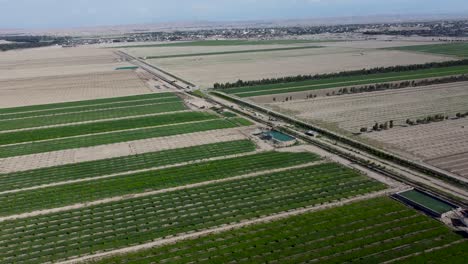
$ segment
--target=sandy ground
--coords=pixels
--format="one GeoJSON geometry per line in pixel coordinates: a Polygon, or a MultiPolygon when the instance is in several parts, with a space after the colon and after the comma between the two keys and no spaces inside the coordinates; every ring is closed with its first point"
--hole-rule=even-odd
{"type": "Polygon", "coordinates": [[[407,118],[413,119],[422,118],[432,114],[444,114],[452,116],[459,112],[466,112],[468,99],[468,82],[455,83],[412,88],[396,89],[376,92],[326,97],[319,97],[314,99],[268,104],[274,108],[278,108],[283,111],[295,113],[300,118],[319,121],[331,124],[348,131],[353,132],[359,132],[361,127],[371,127],[377,122],[383,122],[394,120],[396,125],[404,125],[407,118]]]}
{"type": "Polygon", "coordinates": [[[190,46],[182,47],[184,46],[176,47],[154,47],[132,48],[127,48],[123,50],[132,55],[137,57],[154,56],[162,56],[184,54],[211,53],[217,52],[236,51],[267,49],[285,48],[292,47],[317,46],[323,46],[322,43],[302,43],[302,44],[272,45],[252,45],[212,46],[190,46]]]}
{"type": "Polygon", "coordinates": [[[82,74],[61,76],[43,77],[20,79],[0,80],[0,108],[60,102],[86,100],[113,97],[142,94],[150,93],[151,91],[148,87],[143,79],[134,71],[112,71],[114,72],[100,73],[82,74]]]}
{"type": "Polygon", "coordinates": [[[313,74],[355,70],[365,68],[382,67],[400,65],[418,64],[429,62],[450,60],[453,58],[432,55],[383,50],[341,47],[328,47],[316,49],[284,51],[222,55],[199,57],[193,57],[158,59],[148,60],[148,62],[204,87],[211,87],[214,82],[234,82],[239,79],[248,80],[304,74],[313,74]]]}

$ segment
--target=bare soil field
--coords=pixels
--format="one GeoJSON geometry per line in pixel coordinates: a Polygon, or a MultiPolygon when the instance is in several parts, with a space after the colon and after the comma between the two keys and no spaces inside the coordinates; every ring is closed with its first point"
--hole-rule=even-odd
{"type": "Polygon", "coordinates": [[[305,74],[314,74],[353,70],[365,68],[382,67],[398,65],[420,64],[430,62],[439,62],[453,59],[448,57],[423,54],[414,54],[396,51],[341,47],[326,47],[315,49],[280,51],[271,52],[222,55],[211,56],[156,59],[148,60],[148,62],[203,87],[210,87],[216,82],[231,82],[239,79],[248,80],[305,74]]]}
{"type": "Polygon", "coordinates": [[[457,112],[465,113],[468,109],[468,82],[455,83],[413,88],[409,88],[368,93],[327,97],[320,97],[315,99],[290,101],[290,102],[266,104],[274,109],[297,116],[302,119],[318,123],[335,130],[346,133],[359,131],[362,126],[371,129],[375,122],[382,123],[393,120],[395,124],[394,128],[382,131],[365,133],[360,136],[372,143],[413,159],[419,160],[468,178],[467,162],[468,158],[468,118],[453,119],[427,124],[412,126],[406,126],[406,119],[414,120],[432,115],[441,114],[454,117],[457,112]]]}
{"type": "Polygon", "coordinates": [[[256,45],[218,46],[183,46],[155,47],[127,48],[123,50],[132,55],[137,57],[156,56],[163,56],[187,54],[212,53],[234,51],[243,51],[252,50],[271,49],[284,48],[295,47],[318,46],[323,46],[322,43],[314,43],[308,44],[304,43],[304,44],[274,45],[256,45]]]}
{"type": "Polygon", "coordinates": [[[330,124],[344,130],[351,132],[359,132],[360,128],[365,127],[371,127],[377,122],[382,123],[387,121],[394,120],[395,125],[405,125],[406,119],[414,119],[427,117],[429,115],[442,114],[453,116],[457,113],[467,111],[468,93],[468,82],[455,83],[413,88],[408,88],[375,92],[326,97],[320,97],[312,99],[269,104],[273,107],[281,110],[295,113],[298,117],[317,121],[330,124]]]}
{"type": "Polygon", "coordinates": [[[63,47],[48,47],[41,48],[18,50],[9,51],[0,53],[0,80],[9,79],[39,77],[75,74],[82,74],[109,71],[113,71],[116,67],[129,65],[126,63],[120,62],[118,56],[115,55],[112,50],[93,47],[61,48],[63,47]]]}
{"type": "Polygon", "coordinates": [[[143,94],[151,92],[142,78],[134,71],[112,71],[114,72],[55,76],[47,77],[40,77],[21,79],[0,80],[0,108],[12,107],[30,105],[83,100],[122,96],[143,94]]]}

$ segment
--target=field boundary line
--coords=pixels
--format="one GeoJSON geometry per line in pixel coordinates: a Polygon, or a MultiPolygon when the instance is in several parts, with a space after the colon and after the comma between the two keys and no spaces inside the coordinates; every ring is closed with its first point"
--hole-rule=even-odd
{"type": "MultiPolygon", "coordinates": [[[[50,155],[59,156],[64,155],[71,150],[75,151],[72,158],[66,161],[62,161],[53,164],[48,163],[27,167],[23,165],[28,162],[32,159],[40,158],[44,153],[40,153],[4,158],[0,158],[0,175],[46,168],[86,162],[116,158],[127,156],[137,155],[155,152],[166,151],[175,148],[177,149],[182,148],[194,147],[208,144],[221,143],[240,140],[251,140],[245,135],[238,131],[241,129],[237,127],[235,128],[229,128],[207,131],[195,132],[187,134],[174,135],[154,138],[143,139],[112,143],[107,145],[101,145],[71,149],[59,150],[47,152],[50,155]],[[132,146],[138,148],[137,152],[128,152],[109,155],[102,155],[95,158],[95,153],[105,152],[104,148],[113,147],[118,148],[124,146],[128,147],[132,146]],[[152,144],[154,142],[158,144],[158,148],[144,148],[143,145],[152,144]],[[23,163],[22,168],[12,167],[10,163],[23,163]],[[191,142],[187,142],[188,137],[194,140],[191,142]],[[169,143],[169,145],[162,144],[162,142],[169,143]],[[177,145],[170,144],[177,141],[177,145]]],[[[257,146],[258,149],[265,149],[260,146],[257,146]]]]}
{"type": "Polygon", "coordinates": [[[36,118],[43,117],[50,117],[61,116],[71,114],[91,113],[105,111],[110,110],[114,110],[132,108],[161,105],[166,104],[183,103],[183,101],[179,100],[177,101],[168,102],[152,103],[138,105],[126,106],[114,107],[98,109],[80,111],[76,112],[69,112],[52,114],[40,115],[31,116],[14,118],[5,119],[1,119],[0,121],[9,121],[20,120],[36,118]]]}
{"type": "MultiPolygon", "coordinates": [[[[374,81],[385,80],[395,78],[403,78],[416,76],[420,76],[423,74],[412,74],[408,75],[404,75],[388,77],[375,78],[371,79],[367,79],[361,80],[363,79],[352,81],[336,82],[320,84],[316,84],[299,86],[286,87],[269,89],[261,90],[252,90],[252,91],[228,93],[229,89],[224,89],[228,94],[239,95],[245,94],[254,93],[265,91],[274,91],[291,89],[302,88],[321,86],[326,85],[349,84],[365,81],[374,81]]],[[[447,73],[464,74],[468,73],[468,69],[466,70],[449,71],[439,72],[442,73],[447,73]]],[[[437,77],[421,77],[423,78],[419,78],[417,79],[435,78],[437,77]]],[[[371,83],[367,83],[363,85],[373,84],[371,83]]],[[[403,81],[401,80],[394,80],[397,81],[403,81]]],[[[256,86],[252,86],[253,89],[256,86]]],[[[231,89],[235,89],[237,88],[233,88],[231,89]]],[[[441,76],[436,76],[439,77],[441,76]]],[[[333,88],[335,87],[330,87],[333,88]]]]}
{"type": "Polygon", "coordinates": [[[407,255],[397,258],[383,262],[382,264],[385,264],[394,263],[394,262],[409,258],[413,256],[417,256],[426,253],[431,252],[436,250],[440,250],[460,243],[466,242],[466,240],[462,238],[460,239],[444,245],[427,249],[421,252],[418,252],[407,255]]]}
{"type": "MultiPolygon", "coordinates": [[[[155,126],[143,127],[128,129],[112,131],[80,135],[67,137],[48,139],[44,140],[30,141],[18,143],[2,145],[0,145],[0,148],[5,147],[7,147],[23,145],[34,143],[45,142],[57,141],[65,139],[76,138],[80,138],[100,135],[104,135],[108,134],[125,132],[149,129],[167,127],[181,125],[186,124],[190,124],[201,123],[216,120],[221,120],[223,119],[215,118],[211,118],[213,119],[209,119],[198,121],[194,121],[179,123],[175,123],[163,125],[155,126]]],[[[192,112],[189,109],[188,112],[192,112]]]]}
{"type": "MultiPolygon", "coordinates": [[[[139,115],[123,117],[119,117],[106,119],[101,119],[78,122],[65,123],[53,125],[45,126],[41,126],[25,128],[21,129],[7,130],[0,131],[0,135],[4,133],[10,133],[26,131],[31,131],[35,130],[51,128],[55,128],[71,126],[96,123],[112,121],[120,121],[130,119],[145,117],[159,116],[163,115],[174,114],[189,112],[194,112],[186,108],[186,110],[175,111],[169,112],[154,113],[150,114],[139,115]]],[[[5,120],[1,120],[0,122],[4,121],[5,120]]]]}
{"type": "Polygon", "coordinates": [[[205,186],[213,184],[233,181],[250,178],[275,173],[296,169],[299,169],[322,164],[326,162],[324,159],[319,161],[311,162],[294,166],[271,170],[266,170],[258,172],[236,176],[220,179],[207,181],[191,184],[146,192],[129,194],[102,199],[89,202],[79,203],[67,206],[41,210],[24,213],[2,217],[0,217],[0,223],[6,221],[11,220],[22,219],[37,216],[84,208],[109,203],[155,195],[165,193],[188,189],[205,186]]]}
{"type": "Polygon", "coordinates": [[[203,162],[216,161],[226,159],[242,157],[262,153],[262,151],[252,151],[252,152],[214,157],[205,159],[201,159],[184,162],[173,164],[153,167],[145,169],[135,170],[118,173],[111,174],[100,176],[93,177],[74,180],[64,181],[47,184],[39,185],[31,187],[24,188],[11,190],[0,192],[0,195],[15,193],[46,188],[60,186],[77,183],[93,181],[117,177],[124,176],[146,172],[150,172],[155,171],[172,168],[195,164],[198,164],[203,162]]]}
{"type": "Polygon", "coordinates": [[[342,201],[332,202],[316,206],[313,206],[290,210],[277,213],[264,217],[247,220],[244,220],[238,223],[230,224],[209,229],[193,233],[183,233],[174,237],[158,239],[152,242],[146,243],[139,245],[123,248],[101,253],[81,257],[69,260],[59,261],[60,264],[70,264],[81,263],[85,261],[101,259],[107,257],[137,252],[143,250],[170,244],[174,244],[182,240],[195,239],[200,237],[224,232],[252,225],[271,222],[283,219],[290,217],[331,208],[369,199],[388,195],[398,191],[398,189],[387,189],[350,198],[342,201]]]}
{"type": "MultiPolygon", "coordinates": [[[[124,101],[117,101],[113,102],[103,103],[88,104],[75,106],[61,107],[45,109],[37,110],[23,111],[8,113],[0,113],[0,116],[7,115],[28,113],[41,112],[53,110],[67,109],[83,107],[97,105],[104,105],[120,103],[135,102],[147,101],[157,99],[162,99],[177,98],[177,95],[176,97],[172,96],[167,96],[165,97],[159,97],[143,99],[124,101]]],[[[71,103],[82,102],[80,101],[74,101],[70,102],[62,102],[65,103],[71,103]]],[[[142,95],[159,94],[157,93],[149,93],[148,94],[144,94],[142,95]]],[[[111,97],[109,98],[103,98],[101,99],[119,98],[117,97],[111,97]]],[[[28,106],[21,106],[24,107],[30,107],[28,106]]],[[[5,109],[9,109],[7,108],[2,108],[5,109]]],[[[88,100],[83,100],[86,101],[88,100]]],[[[35,105],[30,105],[33,106],[35,105]]]]}

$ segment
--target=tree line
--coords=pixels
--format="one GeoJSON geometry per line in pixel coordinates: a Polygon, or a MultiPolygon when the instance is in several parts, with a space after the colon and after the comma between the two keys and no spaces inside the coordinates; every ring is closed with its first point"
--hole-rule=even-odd
{"type": "Polygon", "coordinates": [[[253,86],[274,84],[305,81],[312,80],[318,80],[342,77],[348,77],[383,73],[398,72],[402,72],[427,69],[440,68],[455,66],[463,66],[468,65],[468,59],[459,60],[442,62],[435,62],[402,66],[379,67],[375,68],[350,71],[345,71],[334,73],[323,74],[290,76],[286,77],[272,78],[266,78],[259,80],[252,80],[248,81],[240,80],[236,82],[216,83],[213,86],[214,89],[227,89],[232,88],[253,86]]]}
{"type": "Polygon", "coordinates": [[[1,37],[0,35],[0,40],[10,41],[11,43],[0,44],[0,51],[5,51],[19,49],[33,48],[49,46],[66,43],[67,39],[68,38],[62,37],[36,36],[7,36],[1,37]]]}

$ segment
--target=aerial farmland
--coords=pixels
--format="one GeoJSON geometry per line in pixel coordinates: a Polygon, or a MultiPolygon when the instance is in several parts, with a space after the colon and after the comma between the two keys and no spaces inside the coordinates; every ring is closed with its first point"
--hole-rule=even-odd
{"type": "Polygon", "coordinates": [[[58,46],[0,53],[0,263],[342,263],[346,262],[367,263],[462,263],[466,260],[468,241],[462,234],[468,229],[456,224],[466,220],[468,199],[467,178],[468,116],[468,65],[462,60],[454,60],[453,55],[392,50],[426,44],[418,41],[340,41],[308,39],[256,40],[191,41],[149,44],[58,46]],[[438,174],[399,162],[385,151],[437,169],[438,174]],[[355,142],[372,145],[374,152],[367,152],[355,142]]]}

